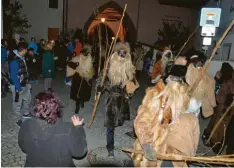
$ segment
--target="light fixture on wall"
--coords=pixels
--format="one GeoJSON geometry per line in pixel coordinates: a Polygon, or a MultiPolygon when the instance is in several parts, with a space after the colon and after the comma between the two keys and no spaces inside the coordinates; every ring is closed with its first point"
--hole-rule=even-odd
{"type": "Polygon", "coordinates": [[[104,23],[105,22],[105,18],[101,18],[101,22],[104,23]]]}

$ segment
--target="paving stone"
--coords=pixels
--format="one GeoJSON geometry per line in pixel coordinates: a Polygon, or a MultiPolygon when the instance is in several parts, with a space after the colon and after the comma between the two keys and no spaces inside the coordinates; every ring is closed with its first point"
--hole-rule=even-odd
{"type": "Polygon", "coordinates": [[[18,162],[19,167],[20,165],[22,168],[25,164],[25,161],[21,160],[18,162]]]}

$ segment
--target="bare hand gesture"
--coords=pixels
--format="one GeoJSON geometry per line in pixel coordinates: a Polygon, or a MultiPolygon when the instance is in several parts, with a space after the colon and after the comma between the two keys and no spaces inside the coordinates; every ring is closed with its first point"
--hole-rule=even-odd
{"type": "Polygon", "coordinates": [[[71,119],[72,121],[74,126],[78,126],[83,124],[84,119],[82,119],[81,121],[79,117],[74,115],[74,117],[73,115],[71,119]]]}

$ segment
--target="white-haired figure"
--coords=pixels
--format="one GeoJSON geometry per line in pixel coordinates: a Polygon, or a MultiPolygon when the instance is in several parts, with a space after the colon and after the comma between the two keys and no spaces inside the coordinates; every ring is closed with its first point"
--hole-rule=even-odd
{"type": "Polygon", "coordinates": [[[79,56],[76,56],[68,63],[67,68],[67,77],[72,77],[72,83],[71,87],[70,98],[76,102],[76,106],[75,113],[78,114],[81,106],[82,109],[84,106],[84,102],[89,101],[91,96],[92,84],[92,79],[95,73],[93,68],[91,52],[91,47],[88,45],[84,45],[79,56]]]}
{"type": "Polygon", "coordinates": [[[131,96],[134,92],[138,86],[138,84],[135,78],[135,68],[132,62],[130,52],[130,48],[124,43],[120,42],[116,44],[114,49],[114,53],[111,55],[106,77],[105,79],[104,86],[100,87],[100,83],[102,79],[102,72],[97,81],[97,93],[107,91],[108,95],[106,100],[105,123],[104,123],[107,128],[106,138],[107,140],[107,145],[106,147],[108,152],[108,156],[114,158],[114,132],[116,127],[123,125],[125,120],[129,120],[130,118],[129,100],[131,96]]]}
{"type": "Polygon", "coordinates": [[[168,46],[164,46],[161,56],[161,60],[157,61],[154,66],[151,76],[151,83],[154,84],[156,84],[162,77],[165,80],[166,77],[164,77],[168,75],[166,74],[171,70],[169,70],[172,64],[173,60],[173,54],[169,47],[168,46]]]}

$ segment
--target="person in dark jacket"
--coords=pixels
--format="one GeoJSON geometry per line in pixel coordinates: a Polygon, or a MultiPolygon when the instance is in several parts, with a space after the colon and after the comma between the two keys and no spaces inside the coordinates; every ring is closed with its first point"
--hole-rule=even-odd
{"type": "Polygon", "coordinates": [[[46,93],[39,93],[35,98],[34,108],[35,116],[37,117],[26,120],[22,125],[19,131],[18,138],[18,142],[19,146],[23,152],[27,155],[26,160],[25,167],[75,167],[72,158],[80,158],[84,156],[87,152],[87,145],[85,132],[83,126],[83,119],[81,120],[76,116],[72,116],[72,121],[73,125],[70,123],[65,123],[60,119],[61,113],[61,106],[58,99],[52,94],[46,93]]]}
{"type": "Polygon", "coordinates": [[[39,69],[38,71],[37,62],[40,60],[37,60],[35,54],[34,56],[34,52],[33,48],[30,48],[28,51],[28,52],[25,57],[28,69],[29,75],[30,84],[31,83],[35,83],[39,82],[37,81],[38,77],[39,69]]]}
{"type": "Polygon", "coordinates": [[[42,59],[44,51],[45,44],[45,40],[44,39],[40,39],[40,41],[38,45],[38,50],[39,58],[37,60],[37,66],[41,74],[42,72],[42,59]]]}
{"type": "Polygon", "coordinates": [[[45,41],[44,39],[40,39],[40,41],[38,45],[38,50],[39,56],[42,56],[44,51],[45,41]]]}
{"type": "Polygon", "coordinates": [[[96,93],[99,94],[104,91],[108,91],[108,96],[106,101],[105,122],[105,126],[107,127],[107,131],[106,135],[108,156],[112,158],[114,157],[114,132],[116,127],[123,125],[125,120],[129,120],[130,118],[129,98],[133,93],[137,87],[137,82],[135,79],[135,68],[133,65],[131,60],[130,49],[125,43],[120,42],[114,47],[115,52],[111,55],[108,69],[106,78],[104,80],[104,86],[101,86],[102,77],[104,72],[102,72],[97,80],[96,85],[97,85],[97,89],[96,93]]]}
{"type": "Polygon", "coordinates": [[[7,86],[8,81],[7,78],[9,78],[8,75],[8,68],[9,70],[7,63],[8,55],[7,44],[7,40],[3,39],[1,41],[1,72],[2,76],[1,81],[2,82],[1,85],[1,96],[2,98],[6,96],[7,86]]]}
{"type": "Polygon", "coordinates": [[[69,50],[65,45],[64,42],[60,42],[57,53],[58,60],[56,60],[56,63],[58,70],[64,70],[64,69],[66,66],[66,58],[69,54],[71,55],[70,51],[69,50]]]}
{"type": "Polygon", "coordinates": [[[44,83],[44,87],[45,91],[51,91],[52,93],[52,78],[56,77],[55,76],[55,63],[54,59],[53,48],[54,46],[52,42],[48,42],[45,47],[45,50],[43,54],[42,67],[43,77],[45,78],[44,83]]]}
{"type": "MultiPolygon", "coordinates": [[[[11,86],[10,86],[13,98],[13,111],[17,114],[21,116],[23,115],[24,118],[28,118],[31,117],[30,112],[29,114],[29,109],[31,101],[31,85],[27,82],[29,82],[29,75],[24,57],[27,52],[27,44],[25,43],[21,43],[21,41],[18,45],[18,49],[17,50],[13,50],[11,54],[9,55],[10,71],[11,86]]],[[[23,122],[20,120],[18,120],[17,124],[19,125],[23,122]]]]}
{"type": "Polygon", "coordinates": [[[222,65],[221,70],[217,73],[215,78],[218,83],[220,84],[220,88],[217,90],[216,97],[217,106],[214,109],[214,114],[211,119],[206,129],[205,129],[202,137],[205,145],[212,147],[213,152],[218,154],[219,153],[224,149],[225,145],[227,145],[227,151],[230,155],[230,151],[234,150],[233,143],[233,131],[233,121],[232,119],[234,115],[234,107],[231,108],[229,112],[224,118],[217,128],[213,135],[207,143],[207,141],[212,131],[217,123],[224,114],[229,106],[232,104],[234,96],[234,72],[233,68],[229,63],[225,62],[222,65]],[[224,144],[224,140],[226,141],[224,144]]]}
{"type": "Polygon", "coordinates": [[[95,73],[93,68],[91,52],[91,47],[87,45],[84,45],[83,50],[82,48],[80,56],[77,56],[72,59],[68,64],[67,69],[67,77],[72,77],[72,82],[70,94],[70,98],[76,102],[76,106],[75,113],[78,114],[81,106],[82,109],[84,106],[84,102],[86,102],[90,100],[92,87],[92,79],[95,73]]]}

